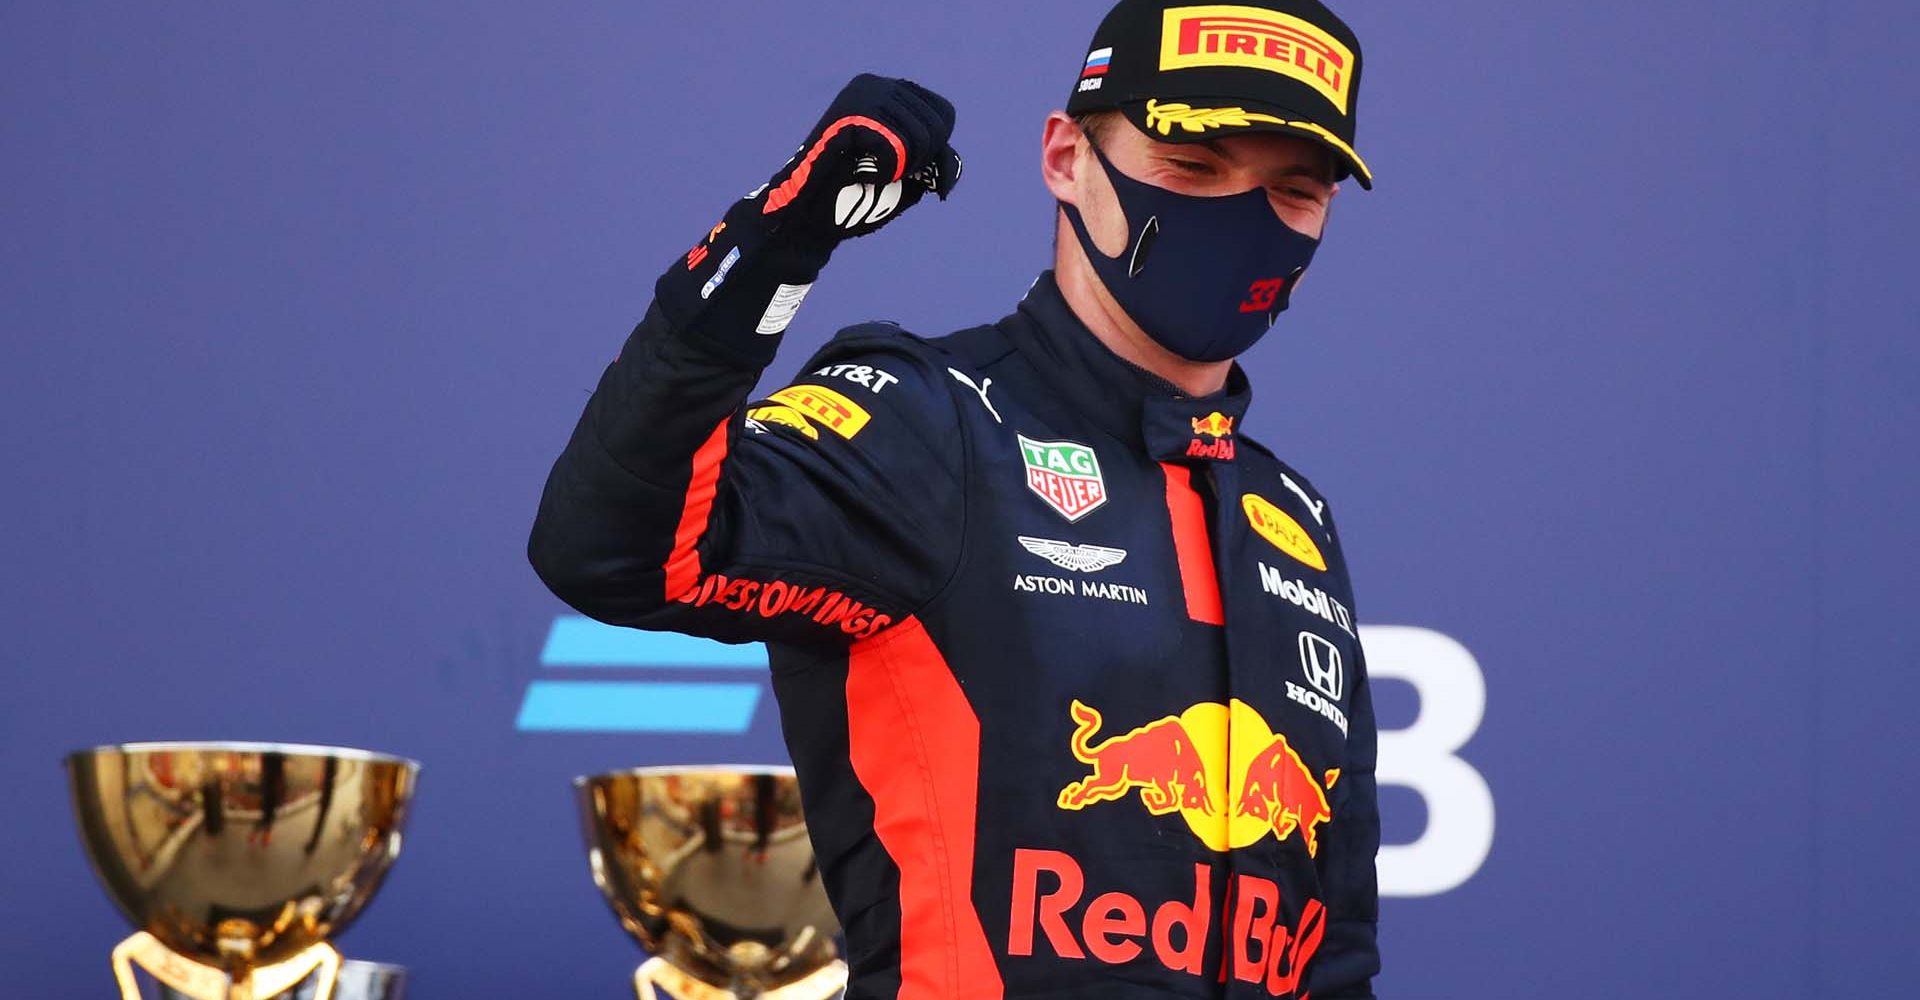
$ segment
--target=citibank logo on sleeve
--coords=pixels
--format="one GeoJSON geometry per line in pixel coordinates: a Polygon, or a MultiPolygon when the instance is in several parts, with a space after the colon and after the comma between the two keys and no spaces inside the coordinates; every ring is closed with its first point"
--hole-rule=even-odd
{"type": "Polygon", "coordinates": [[[1303,581],[1291,578],[1263,561],[1258,566],[1262,588],[1266,593],[1278,596],[1334,625],[1351,636],[1356,635],[1349,609],[1323,589],[1311,586],[1303,581]]]}

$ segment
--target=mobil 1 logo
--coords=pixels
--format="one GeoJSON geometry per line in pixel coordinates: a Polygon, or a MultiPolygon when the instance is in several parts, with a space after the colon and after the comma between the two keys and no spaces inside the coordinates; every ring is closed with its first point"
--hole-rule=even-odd
{"type": "Polygon", "coordinates": [[[1355,635],[1351,613],[1347,607],[1323,589],[1312,585],[1294,575],[1287,574],[1261,560],[1258,567],[1262,590],[1268,594],[1277,596],[1339,628],[1350,636],[1355,635]]]}

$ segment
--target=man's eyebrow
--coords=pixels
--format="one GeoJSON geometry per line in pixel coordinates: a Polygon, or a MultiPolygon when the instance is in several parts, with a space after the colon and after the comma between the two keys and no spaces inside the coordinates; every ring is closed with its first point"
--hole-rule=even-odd
{"type": "MultiPolygon", "coordinates": [[[[1301,164],[1292,165],[1278,171],[1277,176],[1284,177],[1301,177],[1324,184],[1333,184],[1334,169],[1330,153],[1323,164],[1317,166],[1301,164]]],[[[1237,162],[1236,158],[1219,139],[1204,139],[1195,144],[1202,146],[1229,163],[1237,162]]]]}
{"type": "Polygon", "coordinates": [[[1331,168],[1327,166],[1313,167],[1302,165],[1294,165],[1279,171],[1280,176],[1298,176],[1326,183],[1331,183],[1331,168]]]}

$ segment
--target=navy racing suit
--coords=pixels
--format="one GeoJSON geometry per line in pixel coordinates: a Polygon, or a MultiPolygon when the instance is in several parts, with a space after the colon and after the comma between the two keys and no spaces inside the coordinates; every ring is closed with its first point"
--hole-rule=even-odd
{"type": "Polygon", "coordinates": [[[551,590],[583,614],[614,624],[769,644],[773,686],[827,892],[843,925],[852,975],[848,998],[1369,998],[1377,969],[1375,722],[1342,548],[1325,501],[1306,480],[1242,432],[1250,387],[1237,365],[1223,393],[1194,399],[1112,355],[1078,320],[1046,273],[1011,315],[993,324],[927,340],[887,323],[847,328],[811,359],[792,385],[754,403],[747,396],[781,339],[710,315],[675,325],[656,302],[607,370],[548,480],[530,542],[530,559],[551,590]]]}

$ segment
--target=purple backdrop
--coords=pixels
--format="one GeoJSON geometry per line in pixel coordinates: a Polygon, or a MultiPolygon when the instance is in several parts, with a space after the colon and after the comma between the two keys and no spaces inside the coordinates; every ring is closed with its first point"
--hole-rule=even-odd
{"type": "MultiPolygon", "coordinates": [[[[1062,102],[1103,4],[833,3],[804,4],[11,3],[0,9],[0,396],[7,484],[1,601],[12,683],[0,713],[0,960],[10,997],[108,996],[107,951],[127,930],[94,883],[73,835],[59,759],[68,748],[134,739],[241,738],[363,745],[426,761],[409,844],[384,893],[342,943],[350,955],[411,965],[418,997],[620,995],[637,956],[590,887],[570,808],[571,775],[652,761],[777,759],[777,731],[763,702],[745,735],[555,734],[514,727],[557,613],[520,555],[538,488],[591,384],[645,304],[654,274],[784,158],[842,80],[861,69],[912,76],[955,99],[968,174],[957,195],[842,253],[803,312],[776,379],[840,324],[884,316],[929,333],[1001,315],[1048,262],[1051,208],[1036,175],[1040,118],[1062,102]]],[[[1486,715],[1461,755],[1485,779],[1498,813],[1491,853],[1458,888],[1384,903],[1382,997],[1891,996],[1916,980],[1915,740],[1900,734],[1920,691],[1915,627],[1920,359],[1917,254],[1916,4],[1708,0],[1686,4],[1524,4],[1341,4],[1369,53],[1360,138],[1380,189],[1342,195],[1328,247],[1279,335],[1249,359],[1259,394],[1249,426],[1333,496],[1354,561],[1362,619],[1444,632],[1470,649],[1486,682],[1486,715]]],[[[1412,842],[1446,804],[1385,789],[1389,840],[1412,842]]],[[[1405,728],[1422,706],[1404,683],[1383,693],[1383,728],[1405,728]]]]}

